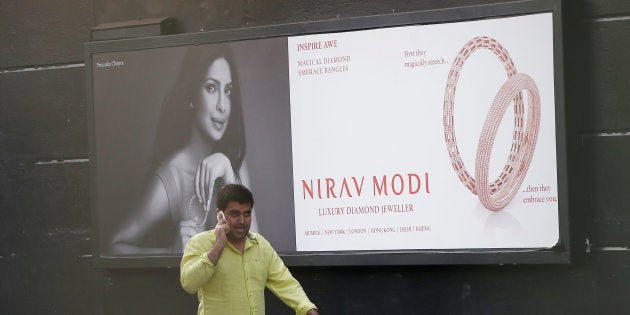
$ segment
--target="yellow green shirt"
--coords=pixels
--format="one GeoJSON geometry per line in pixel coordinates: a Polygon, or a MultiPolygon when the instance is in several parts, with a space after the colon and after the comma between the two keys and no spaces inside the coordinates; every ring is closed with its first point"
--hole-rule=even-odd
{"type": "Polygon", "coordinates": [[[190,293],[197,293],[199,302],[198,315],[221,314],[240,315],[265,314],[265,306],[264,291],[266,286],[285,303],[299,314],[306,314],[307,311],[316,307],[308,298],[300,284],[293,276],[267,240],[257,233],[249,233],[245,246],[244,253],[241,253],[228,242],[216,266],[212,264],[206,254],[216,242],[216,236],[214,230],[202,232],[191,238],[186,246],[180,266],[180,281],[183,288],[190,293]]]}

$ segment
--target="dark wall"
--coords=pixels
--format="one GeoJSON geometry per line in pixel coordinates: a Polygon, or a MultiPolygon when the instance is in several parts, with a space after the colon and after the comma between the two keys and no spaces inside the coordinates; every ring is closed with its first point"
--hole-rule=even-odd
{"type": "MultiPolygon", "coordinates": [[[[178,33],[361,16],[495,2],[490,0],[385,0],[381,1],[343,0],[308,1],[304,0],[48,0],[2,0],[0,4],[0,218],[0,314],[194,314],[197,300],[179,287],[178,269],[96,269],[92,267],[92,228],[90,219],[85,68],[83,62],[83,43],[89,40],[90,29],[101,23],[165,16],[174,16],[178,33]]],[[[569,265],[526,265],[291,268],[323,314],[621,314],[630,312],[630,125],[630,0],[574,0],[564,2],[566,105],[568,126],[570,194],[570,230],[573,262],[569,265]]],[[[269,294],[267,314],[293,314],[278,300],[269,294]]]]}

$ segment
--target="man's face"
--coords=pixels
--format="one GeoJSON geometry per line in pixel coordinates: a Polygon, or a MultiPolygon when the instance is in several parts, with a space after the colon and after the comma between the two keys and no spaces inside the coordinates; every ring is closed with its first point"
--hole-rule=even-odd
{"type": "Polygon", "coordinates": [[[224,212],[230,228],[230,230],[227,234],[228,240],[235,241],[241,240],[246,237],[250,229],[251,221],[252,208],[250,203],[241,203],[234,201],[229,201],[226,208],[224,212]]]}

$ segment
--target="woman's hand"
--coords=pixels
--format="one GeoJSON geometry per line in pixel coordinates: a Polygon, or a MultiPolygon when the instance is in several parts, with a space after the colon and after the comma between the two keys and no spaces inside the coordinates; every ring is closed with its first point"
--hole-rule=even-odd
{"type": "Polygon", "coordinates": [[[214,209],[209,209],[213,192],[215,180],[219,178],[223,178],[224,182],[228,184],[236,182],[235,175],[229,160],[223,153],[215,153],[201,160],[198,165],[195,176],[195,193],[199,201],[203,206],[205,211],[213,210],[214,209]]]}

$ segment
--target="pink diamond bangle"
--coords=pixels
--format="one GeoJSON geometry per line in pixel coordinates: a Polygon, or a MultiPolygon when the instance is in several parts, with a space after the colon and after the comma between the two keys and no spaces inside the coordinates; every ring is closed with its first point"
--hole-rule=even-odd
{"type": "Polygon", "coordinates": [[[477,193],[480,200],[487,209],[495,211],[502,209],[510,202],[520,187],[531,162],[538,134],[540,121],[540,99],[537,87],[532,78],[526,74],[518,73],[506,81],[497,93],[485,121],[478,145],[476,158],[475,173],[477,193]],[[523,90],[527,91],[529,104],[527,125],[524,133],[515,131],[522,128],[515,128],[513,144],[518,145],[515,160],[509,160],[504,169],[505,178],[499,178],[500,184],[496,187],[491,187],[488,182],[490,157],[498,129],[507,107],[523,90]]]}
{"type": "Polygon", "coordinates": [[[534,82],[529,76],[518,73],[514,64],[507,51],[500,43],[491,38],[483,36],[472,39],[466,43],[458,53],[450,69],[445,90],[444,104],[443,123],[447,148],[452,165],[460,181],[474,194],[478,195],[482,203],[487,209],[495,211],[500,210],[511,201],[523,180],[532,158],[539,127],[540,115],[540,99],[537,87],[534,82]],[[508,80],[497,93],[488,114],[481,134],[476,157],[475,174],[476,180],[470,175],[463,162],[460,155],[455,134],[454,117],[454,99],[459,75],[464,63],[472,53],[482,47],[491,50],[501,61],[508,76],[508,80]],[[512,101],[514,105],[514,128],[512,145],[505,165],[501,173],[492,183],[488,183],[488,171],[489,161],[498,127],[507,107],[512,101]],[[528,120],[526,130],[524,125],[525,114],[522,91],[527,89],[529,103],[528,120]]]}

